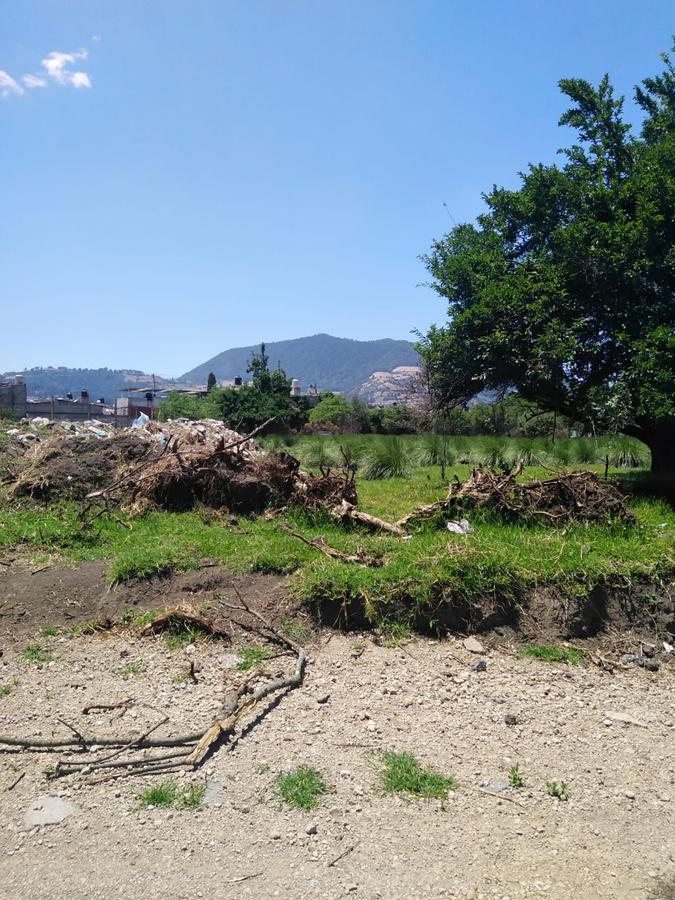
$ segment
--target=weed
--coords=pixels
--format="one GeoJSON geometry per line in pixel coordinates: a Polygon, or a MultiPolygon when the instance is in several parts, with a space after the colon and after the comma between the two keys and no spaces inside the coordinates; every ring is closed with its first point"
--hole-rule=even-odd
{"type": "Polygon", "coordinates": [[[132,662],[128,663],[119,670],[120,676],[125,680],[126,680],[139,674],[142,672],[142,666],[137,662],[132,662]]]}
{"type": "Polygon", "coordinates": [[[35,663],[41,663],[50,661],[52,658],[52,654],[38,645],[33,644],[27,646],[22,655],[22,659],[35,663]]]}
{"type": "Polygon", "coordinates": [[[238,670],[246,671],[259,666],[267,659],[269,655],[268,651],[262,648],[254,647],[242,647],[237,651],[241,659],[237,666],[238,670]]]}
{"type": "Polygon", "coordinates": [[[280,630],[286,637],[296,641],[302,640],[306,633],[304,626],[300,623],[287,617],[283,617],[279,623],[280,630]]]}
{"type": "Polygon", "coordinates": [[[205,785],[192,785],[185,789],[178,799],[178,806],[185,808],[193,808],[197,807],[202,803],[206,789],[205,785]]]}
{"type": "Polygon", "coordinates": [[[384,620],[380,625],[383,641],[385,646],[391,648],[396,648],[401,646],[411,639],[411,628],[407,623],[395,620],[384,620]]]}
{"type": "Polygon", "coordinates": [[[55,626],[46,626],[40,630],[40,637],[47,638],[54,637],[60,634],[60,629],[55,626]]]}
{"type": "Polygon", "coordinates": [[[410,468],[411,459],[406,446],[399,436],[386,436],[375,443],[367,459],[364,471],[364,477],[369,480],[376,480],[403,477],[407,474],[410,468]]]}
{"type": "Polygon", "coordinates": [[[257,769],[257,773],[261,775],[266,774],[270,772],[271,768],[270,764],[264,763],[265,764],[260,764],[257,769]]]}
{"type": "Polygon", "coordinates": [[[171,684],[182,684],[187,683],[188,679],[187,673],[181,672],[174,674],[171,678],[171,684]]]}
{"type": "Polygon", "coordinates": [[[575,665],[579,664],[583,657],[583,652],[575,648],[558,647],[551,645],[535,645],[523,648],[519,652],[519,656],[535,658],[551,663],[555,663],[566,662],[571,665],[575,665]]]}
{"type": "Polygon", "coordinates": [[[11,687],[8,685],[0,685],[0,698],[3,698],[7,696],[11,693],[11,687]]]}
{"type": "Polygon", "coordinates": [[[509,770],[508,776],[509,784],[514,788],[520,788],[524,786],[524,778],[522,772],[520,771],[519,764],[515,763],[509,770]]]}
{"type": "Polygon", "coordinates": [[[139,808],[151,807],[159,807],[168,808],[173,806],[178,797],[178,790],[174,782],[170,781],[164,781],[144,791],[139,795],[138,802],[139,808]]]}
{"type": "Polygon", "coordinates": [[[550,781],[546,783],[546,789],[549,796],[554,797],[562,801],[569,799],[569,794],[567,786],[565,782],[550,781]]]}
{"type": "Polygon", "coordinates": [[[457,789],[457,781],[452,777],[443,775],[431,769],[425,769],[411,753],[383,752],[381,756],[381,769],[379,775],[380,787],[384,793],[404,793],[419,797],[443,799],[447,797],[448,791],[457,789]]]}
{"type": "Polygon", "coordinates": [[[280,795],[287,804],[296,809],[311,810],[317,806],[321,795],[327,793],[328,789],[320,774],[314,769],[303,764],[291,772],[279,775],[277,779],[277,788],[280,795]]]}

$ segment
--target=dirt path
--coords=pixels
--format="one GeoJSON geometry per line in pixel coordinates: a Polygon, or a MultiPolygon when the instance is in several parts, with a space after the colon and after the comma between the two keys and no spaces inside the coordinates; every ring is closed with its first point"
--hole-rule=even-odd
{"type": "MultiPolygon", "coordinates": [[[[207,802],[195,810],[137,810],[137,792],[152,782],[129,779],[91,786],[69,778],[48,783],[42,770],[55,759],[51,754],[2,754],[0,761],[2,895],[15,898],[139,898],[340,897],[573,898],[650,898],[660,880],[675,880],[675,681],[671,665],[654,674],[636,670],[611,676],[592,668],[553,666],[516,657],[505,648],[487,653],[487,671],[472,671],[475,659],[458,640],[435,642],[420,639],[398,650],[377,646],[367,637],[323,634],[312,650],[305,687],[290,694],[230,750],[223,747],[201,772],[184,777],[186,781],[208,780],[207,802]],[[405,750],[459,780],[461,786],[446,803],[385,797],[376,790],[376,750],[405,750]],[[275,775],[304,762],[321,770],[333,791],[314,813],[282,809],[275,792],[275,775]],[[46,793],[62,795],[77,807],[61,824],[36,829],[23,824],[23,813],[34,799],[46,793]],[[525,773],[525,788],[499,795],[477,790],[486,781],[503,779],[515,761],[525,773]],[[571,798],[564,803],[547,796],[545,785],[549,780],[566,781],[571,798]]],[[[169,653],[161,640],[108,637],[49,638],[54,660],[39,667],[20,659],[18,647],[6,649],[0,663],[0,682],[12,688],[0,702],[0,732],[48,736],[66,733],[57,716],[85,729],[105,733],[142,731],[165,713],[176,733],[198,729],[213,718],[234,659],[228,647],[207,642],[169,653]],[[134,698],[128,709],[82,716],[84,705],[134,698]],[[174,683],[190,657],[197,662],[199,684],[174,683]]]]}

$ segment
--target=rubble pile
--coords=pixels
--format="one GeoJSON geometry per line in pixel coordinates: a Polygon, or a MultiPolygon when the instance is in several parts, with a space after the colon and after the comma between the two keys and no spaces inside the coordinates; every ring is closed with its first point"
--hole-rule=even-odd
{"type": "Polygon", "coordinates": [[[54,424],[48,427],[41,423],[29,430],[9,429],[19,433],[9,439],[21,437],[21,454],[6,453],[6,459],[13,461],[6,467],[11,496],[46,503],[69,500],[120,507],[135,514],[154,508],[176,511],[188,510],[198,504],[239,513],[256,513],[273,506],[301,505],[311,508],[334,504],[345,498],[352,504],[356,499],[353,479],[329,474],[314,477],[301,472],[298,460],[286,453],[265,453],[253,438],[239,434],[216,420],[171,420],[164,423],[142,421],[130,429],[118,430],[97,422],[54,424]]]}

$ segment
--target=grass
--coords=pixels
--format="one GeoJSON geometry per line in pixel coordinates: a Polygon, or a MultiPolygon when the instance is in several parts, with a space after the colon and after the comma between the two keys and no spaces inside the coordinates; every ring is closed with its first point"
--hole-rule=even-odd
{"type": "Polygon", "coordinates": [[[550,781],[546,783],[546,788],[548,795],[563,801],[569,798],[568,788],[565,782],[550,781]]]}
{"type": "Polygon", "coordinates": [[[379,782],[381,790],[385,793],[402,793],[416,797],[445,799],[450,790],[455,790],[458,786],[456,780],[450,776],[445,776],[431,769],[425,769],[413,755],[408,753],[384,752],[380,756],[381,766],[379,774],[379,782]]]}
{"type": "Polygon", "coordinates": [[[519,656],[539,659],[551,663],[556,663],[565,662],[571,665],[578,665],[581,661],[583,657],[583,652],[575,648],[559,647],[551,645],[536,645],[523,648],[519,651],[519,656]]]}
{"type": "Polygon", "coordinates": [[[0,685],[0,698],[3,698],[7,696],[11,693],[11,687],[8,685],[0,685]]]}
{"type": "Polygon", "coordinates": [[[516,763],[509,769],[508,778],[509,783],[513,788],[518,789],[523,787],[525,783],[523,774],[520,769],[518,764],[516,763]]]}
{"type": "Polygon", "coordinates": [[[42,663],[51,661],[53,657],[51,653],[35,643],[27,646],[23,652],[22,657],[25,661],[36,663],[42,663]]]}
{"type": "Polygon", "coordinates": [[[196,808],[202,803],[205,792],[205,785],[193,785],[182,790],[172,781],[167,780],[151,787],[139,794],[138,799],[138,809],[150,807],[159,808],[196,808]]]}
{"type": "Polygon", "coordinates": [[[60,634],[60,629],[55,626],[44,626],[40,631],[40,636],[44,638],[49,638],[57,636],[60,634]]]}
{"type": "Polygon", "coordinates": [[[318,804],[321,796],[328,792],[328,787],[318,771],[306,765],[301,765],[290,772],[278,775],[276,783],[277,790],[283,801],[293,808],[309,811],[315,808],[318,804]]]}
{"type": "MultiPolygon", "coordinates": [[[[134,519],[102,515],[89,524],[81,522],[76,504],[62,504],[47,508],[4,506],[0,512],[0,548],[21,545],[74,561],[107,558],[110,583],[192,569],[205,559],[224,564],[233,574],[264,573],[292,575],[291,586],[296,596],[316,608],[343,606],[385,630],[393,623],[404,630],[421,621],[433,629],[440,610],[458,603],[468,607],[489,596],[516,607],[526,592],[536,587],[553,586],[576,598],[598,587],[625,586],[669,577],[675,569],[675,513],[665,502],[642,496],[629,502],[638,522],[635,526],[575,525],[553,528],[542,525],[508,525],[481,515],[470,517],[475,532],[467,538],[448,535],[440,519],[417,531],[410,540],[346,529],[332,521],[290,512],[285,519],[309,540],[321,534],[331,546],[348,553],[358,550],[384,557],[385,566],[369,569],[329,559],[279,530],[277,522],[243,518],[236,533],[223,528],[218,519],[199,510],[186,513],[149,512],[134,519]]],[[[445,497],[448,478],[465,478],[476,458],[510,459],[527,454],[530,463],[549,460],[547,439],[506,439],[450,438],[445,443],[404,435],[391,443],[410,467],[408,475],[369,480],[357,477],[359,507],[392,522],[419,506],[445,497]],[[421,461],[439,460],[447,453],[456,457],[443,482],[438,465],[421,465],[421,461]]],[[[321,443],[321,455],[339,458],[339,445],[364,466],[373,447],[383,442],[380,436],[342,436],[338,438],[293,438],[291,451],[304,459],[321,443]]],[[[568,442],[569,458],[599,456],[612,444],[582,439],[568,442]]],[[[552,473],[538,465],[528,465],[521,478],[546,478],[552,473]]],[[[197,634],[183,631],[168,640],[173,647],[197,638],[197,634]]],[[[131,626],[145,624],[149,620],[130,609],[123,621],[131,626]]],[[[627,458],[626,447],[617,445],[616,461],[627,458]]],[[[589,464],[596,472],[604,472],[604,459],[589,464]]],[[[642,470],[610,469],[610,473],[631,472],[634,480],[642,470]]],[[[558,441],[556,454],[565,449],[558,441]]]]}
{"type": "Polygon", "coordinates": [[[140,663],[136,662],[129,662],[119,670],[119,674],[125,681],[141,673],[142,671],[142,667],[140,663]]]}
{"type": "Polygon", "coordinates": [[[256,668],[261,665],[268,658],[269,654],[267,650],[257,647],[241,647],[237,652],[241,659],[237,666],[238,670],[247,671],[256,668]]]}

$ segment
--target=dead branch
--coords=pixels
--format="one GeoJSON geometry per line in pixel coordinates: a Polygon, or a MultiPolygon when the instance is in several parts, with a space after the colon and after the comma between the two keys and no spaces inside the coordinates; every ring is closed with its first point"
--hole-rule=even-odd
{"type": "Polygon", "coordinates": [[[331,547],[327,545],[324,537],[319,535],[310,540],[306,538],[301,534],[292,530],[286,523],[280,523],[279,528],[285,531],[302,542],[330,558],[336,559],[347,562],[353,562],[368,567],[377,567],[382,566],[384,562],[382,558],[374,557],[359,551],[354,554],[348,554],[331,547]]]}
{"type": "Polygon", "coordinates": [[[390,523],[371,515],[356,509],[354,505],[345,500],[343,500],[329,511],[331,515],[345,524],[351,522],[361,525],[373,531],[385,531],[403,537],[406,533],[400,525],[390,523]]]}

